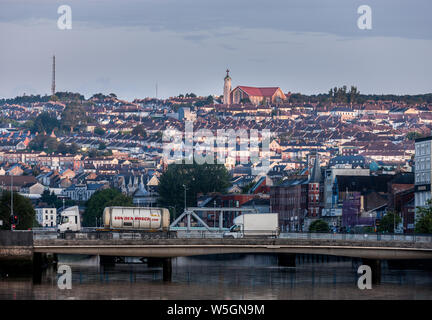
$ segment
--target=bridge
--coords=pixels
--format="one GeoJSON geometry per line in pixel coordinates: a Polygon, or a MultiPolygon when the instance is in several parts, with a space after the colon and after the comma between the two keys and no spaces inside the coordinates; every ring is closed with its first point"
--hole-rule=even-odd
{"type": "Polygon", "coordinates": [[[48,240],[34,240],[33,251],[37,253],[78,254],[109,256],[128,256],[162,258],[170,258],[184,256],[211,255],[216,254],[249,253],[294,254],[298,253],[353,257],[367,259],[432,259],[432,242],[373,241],[345,240],[289,239],[278,238],[272,239],[245,238],[241,239],[203,239],[192,238],[188,239],[159,239],[137,240],[132,239],[88,240],[75,239],[71,240],[56,239],[48,240]]]}
{"type": "MultiPolygon", "coordinates": [[[[386,235],[353,235],[331,234],[289,233],[282,234],[276,238],[255,238],[227,239],[214,237],[219,233],[210,232],[194,233],[185,231],[185,236],[181,238],[146,239],[143,234],[127,233],[118,233],[114,238],[114,233],[80,233],[70,234],[68,239],[58,239],[55,233],[50,237],[39,237],[28,232],[20,232],[27,240],[16,245],[11,242],[11,236],[7,242],[0,231],[0,258],[16,255],[32,255],[31,260],[34,266],[41,263],[43,255],[50,254],[73,254],[96,255],[101,256],[101,262],[113,262],[115,257],[142,257],[150,260],[162,262],[164,273],[164,279],[171,279],[171,258],[189,256],[231,254],[239,253],[254,254],[260,253],[277,254],[280,265],[289,266],[295,266],[295,254],[325,255],[346,257],[361,258],[364,263],[371,266],[377,278],[379,278],[380,260],[399,260],[432,259],[432,236],[386,235]]],[[[19,232],[13,232],[13,236],[17,238],[19,232]]]]}

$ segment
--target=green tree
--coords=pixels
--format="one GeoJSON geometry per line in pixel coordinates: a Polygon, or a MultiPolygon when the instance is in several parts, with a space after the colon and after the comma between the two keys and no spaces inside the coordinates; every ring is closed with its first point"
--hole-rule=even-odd
{"type": "Polygon", "coordinates": [[[416,233],[432,233],[432,211],[431,200],[428,200],[427,205],[427,207],[417,207],[417,220],[415,224],[415,229],[416,233]]]}
{"type": "Polygon", "coordinates": [[[47,135],[38,135],[30,142],[28,146],[30,150],[41,151],[46,151],[49,153],[56,151],[59,145],[59,143],[56,138],[51,137],[47,135]]]}
{"type": "Polygon", "coordinates": [[[322,233],[329,232],[330,230],[328,223],[326,221],[319,219],[312,222],[309,227],[309,232],[313,232],[322,233]]]}
{"type": "Polygon", "coordinates": [[[98,150],[105,150],[107,147],[105,143],[101,142],[98,147],[98,150]]]}
{"type": "MultiPolygon", "coordinates": [[[[31,202],[28,198],[22,196],[16,192],[13,192],[13,209],[14,215],[18,216],[18,223],[15,230],[26,230],[38,225],[35,218],[35,211],[31,202]]],[[[11,191],[3,191],[1,195],[0,202],[0,220],[3,220],[3,224],[2,228],[10,230],[11,226],[10,224],[11,206],[11,191]]]]}
{"type": "Polygon", "coordinates": [[[252,188],[256,183],[253,181],[248,184],[242,187],[241,186],[241,191],[244,195],[245,194],[249,193],[252,188]]]}
{"type": "Polygon", "coordinates": [[[147,134],[145,129],[143,125],[139,124],[140,125],[135,126],[132,131],[132,135],[136,135],[144,138],[147,137],[147,134]]]}
{"type": "Polygon", "coordinates": [[[406,133],[406,138],[409,140],[414,140],[418,138],[421,138],[422,136],[422,134],[418,132],[414,131],[413,131],[406,133]]]}
{"type": "Polygon", "coordinates": [[[118,189],[110,188],[108,189],[100,190],[94,193],[91,198],[87,201],[86,205],[86,209],[83,216],[83,226],[87,227],[91,227],[96,226],[96,218],[101,218],[105,207],[114,206],[133,206],[132,198],[123,194],[118,189]]]}
{"type": "Polygon", "coordinates": [[[379,233],[380,232],[394,233],[394,229],[402,220],[400,216],[396,213],[392,211],[389,211],[381,220],[379,225],[377,229],[379,233]]]}
{"type": "Polygon", "coordinates": [[[101,136],[105,134],[106,133],[104,129],[101,127],[96,127],[94,130],[94,134],[101,136]]]}
{"type": "Polygon", "coordinates": [[[79,129],[90,121],[90,117],[88,117],[83,105],[75,102],[68,105],[63,111],[61,117],[61,124],[64,129],[72,132],[76,129],[79,129]]]}
{"type": "Polygon", "coordinates": [[[76,143],[72,143],[71,145],[67,145],[63,142],[59,144],[57,148],[57,152],[63,154],[70,154],[74,155],[78,153],[79,147],[76,143]]]}
{"type": "Polygon", "coordinates": [[[34,121],[33,124],[32,129],[31,127],[32,132],[37,132],[41,133],[45,132],[49,135],[54,129],[58,129],[60,125],[59,122],[55,116],[47,112],[43,112],[37,116],[34,121]]]}
{"type": "Polygon", "coordinates": [[[184,209],[184,189],[183,185],[185,185],[187,190],[187,206],[195,206],[198,193],[221,192],[225,192],[230,184],[230,176],[225,166],[218,164],[205,164],[199,165],[195,163],[193,164],[170,164],[165,172],[161,176],[159,182],[159,204],[163,206],[170,206],[175,207],[175,211],[177,215],[181,214],[184,209]]]}

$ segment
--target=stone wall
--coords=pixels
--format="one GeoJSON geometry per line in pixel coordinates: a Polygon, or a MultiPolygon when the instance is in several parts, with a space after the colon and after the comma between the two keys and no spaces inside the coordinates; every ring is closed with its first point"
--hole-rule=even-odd
{"type": "Polygon", "coordinates": [[[10,261],[15,260],[19,261],[24,260],[32,260],[33,254],[33,233],[30,231],[18,231],[0,230],[0,261],[10,261]]]}
{"type": "Polygon", "coordinates": [[[16,231],[4,230],[0,230],[0,247],[7,246],[33,246],[33,232],[31,231],[16,231]]]}

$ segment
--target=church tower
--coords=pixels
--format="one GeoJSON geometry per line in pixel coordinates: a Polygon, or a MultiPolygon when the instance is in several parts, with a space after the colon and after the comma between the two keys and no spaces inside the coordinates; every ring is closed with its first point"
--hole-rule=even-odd
{"type": "Polygon", "coordinates": [[[230,105],[231,101],[230,102],[231,86],[231,78],[229,75],[229,69],[226,70],[227,74],[226,77],[224,79],[224,89],[223,104],[230,105]]]}

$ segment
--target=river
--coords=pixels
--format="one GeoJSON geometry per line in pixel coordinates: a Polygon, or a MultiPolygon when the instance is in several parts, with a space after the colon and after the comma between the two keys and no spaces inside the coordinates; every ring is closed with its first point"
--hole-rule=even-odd
{"type": "Polygon", "coordinates": [[[49,299],[122,299],[126,300],[141,299],[284,299],[292,300],[299,299],[423,299],[432,299],[432,270],[398,270],[390,268],[387,263],[383,261],[381,283],[368,290],[360,290],[357,286],[357,271],[360,261],[354,259],[317,258],[313,262],[311,256],[297,256],[296,267],[279,267],[276,255],[240,255],[178,258],[173,259],[172,282],[162,281],[162,269],[158,267],[150,267],[136,259],[131,259],[129,264],[116,264],[112,266],[101,266],[98,257],[78,256],[59,256],[59,264],[68,264],[72,270],[72,289],[60,290],[57,285],[57,270],[52,266],[44,271],[40,283],[34,283],[31,277],[25,276],[18,277],[4,274],[0,275],[0,299],[28,299],[32,300],[49,299]]]}

